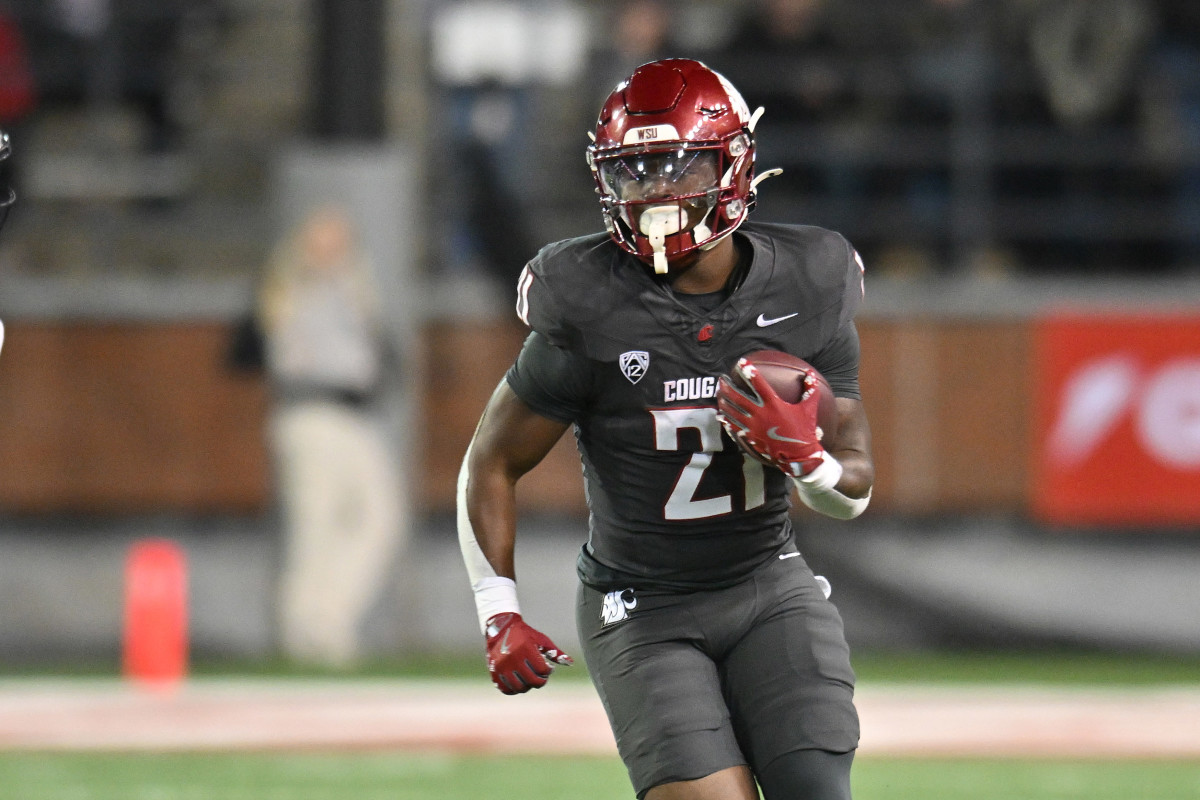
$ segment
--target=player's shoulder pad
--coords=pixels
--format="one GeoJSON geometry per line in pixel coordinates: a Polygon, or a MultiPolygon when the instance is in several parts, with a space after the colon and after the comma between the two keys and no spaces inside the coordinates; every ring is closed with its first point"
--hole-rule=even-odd
{"type": "Polygon", "coordinates": [[[812,302],[817,298],[822,307],[810,309],[815,314],[837,309],[839,325],[854,318],[861,306],[864,298],[864,268],[861,256],[842,234],[817,226],[774,223],[756,223],[747,232],[769,236],[775,250],[776,268],[788,276],[792,287],[799,297],[812,302]]]}
{"type": "Polygon", "coordinates": [[[606,232],[554,242],[543,247],[527,264],[519,277],[516,310],[518,317],[529,327],[547,337],[554,345],[567,346],[578,337],[580,326],[599,314],[607,290],[612,284],[611,267],[615,255],[619,252],[606,232]]]}

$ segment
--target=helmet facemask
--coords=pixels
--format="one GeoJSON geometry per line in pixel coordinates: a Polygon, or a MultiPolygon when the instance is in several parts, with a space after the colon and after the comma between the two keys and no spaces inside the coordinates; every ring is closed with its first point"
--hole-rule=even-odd
{"type": "Polygon", "coordinates": [[[720,142],[659,142],[652,146],[621,147],[604,153],[589,148],[589,157],[609,232],[623,249],[652,263],[656,274],[667,274],[669,261],[699,248],[710,248],[741,223],[750,205],[742,199],[746,176],[753,172],[753,143],[748,132],[741,132],[720,142]]]}

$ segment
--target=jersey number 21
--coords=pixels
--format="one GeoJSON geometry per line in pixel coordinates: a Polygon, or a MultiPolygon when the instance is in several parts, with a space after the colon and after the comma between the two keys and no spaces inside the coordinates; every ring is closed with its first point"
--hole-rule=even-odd
{"type": "MultiPolygon", "coordinates": [[[[686,408],[650,409],[654,420],[656,449],[663,451],[679,451],[679,431],[683,429],[696,429],[700,434],[701,450],[694,453],[677,478],[674,488],[664,506],[664,518],[670,520],[685,520],[706,518],[733,513],[733,496],[728,494],[695,500],[695,493],[700,484],[705,471],[712,464],[714,453],[724,450],[721,425],[717,419],[717,410],[712,407],[691,407],[686,408]]],[[[763,464],[743,454],[742,472],[746,510],[757,508],[765,503],[763,464]]]]}

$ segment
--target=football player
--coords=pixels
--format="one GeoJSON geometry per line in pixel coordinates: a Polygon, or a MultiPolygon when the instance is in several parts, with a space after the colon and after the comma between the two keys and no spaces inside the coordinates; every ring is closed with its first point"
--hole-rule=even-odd
{"type": "Polygon", "coordinates": [[[458,487],[459,538],[474,593],[492,679],[506,695],[540,687],[569,656],[521,617],[515,586],[516,484],[572,425],[584,467],[590,534],[578,557],[577,626],[586,661],[639,798],[755,798],[757,783],[768,800],[843,800],[850,797],[849,773],[859,734],[850,662],[841,619],[796,547],[788,515],[791,486],[808,506],[835,518],[853,518],[867,506],[874,475],[867,422],[858,387],[859,343],[853,320],[863,296],[862,262],[842,235],[816,227],[748,222],[756,197],[754,115],[729,81],[696,60],[670,59],[642,65],[612,92],[600,113],[588,155],[608,232],[549,244],[528,263],[519,281],[518,315],[532,329],[521,352],[488,402],[464,460],[458,487]],[[800,356],[827,378],[837,398],[838,428],[821,439],[815,424],[816,393],[795,405],[784,402],[742,356],[763,348],[800,356]]]}

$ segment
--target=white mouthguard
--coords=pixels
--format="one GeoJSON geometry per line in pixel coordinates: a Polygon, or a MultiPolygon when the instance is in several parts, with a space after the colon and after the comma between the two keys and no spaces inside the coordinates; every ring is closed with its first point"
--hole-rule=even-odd
{"type": "Polygon", "coordinates": [[[680,232],[687,220],[686,213],[676,205],[661,205],[648,208],[641,212],[639,226],[640,231],[649,238],[653,253],[654,267],[656,274],[667,274],[668,264],[665,252],[665,236],[680,232]]]}

